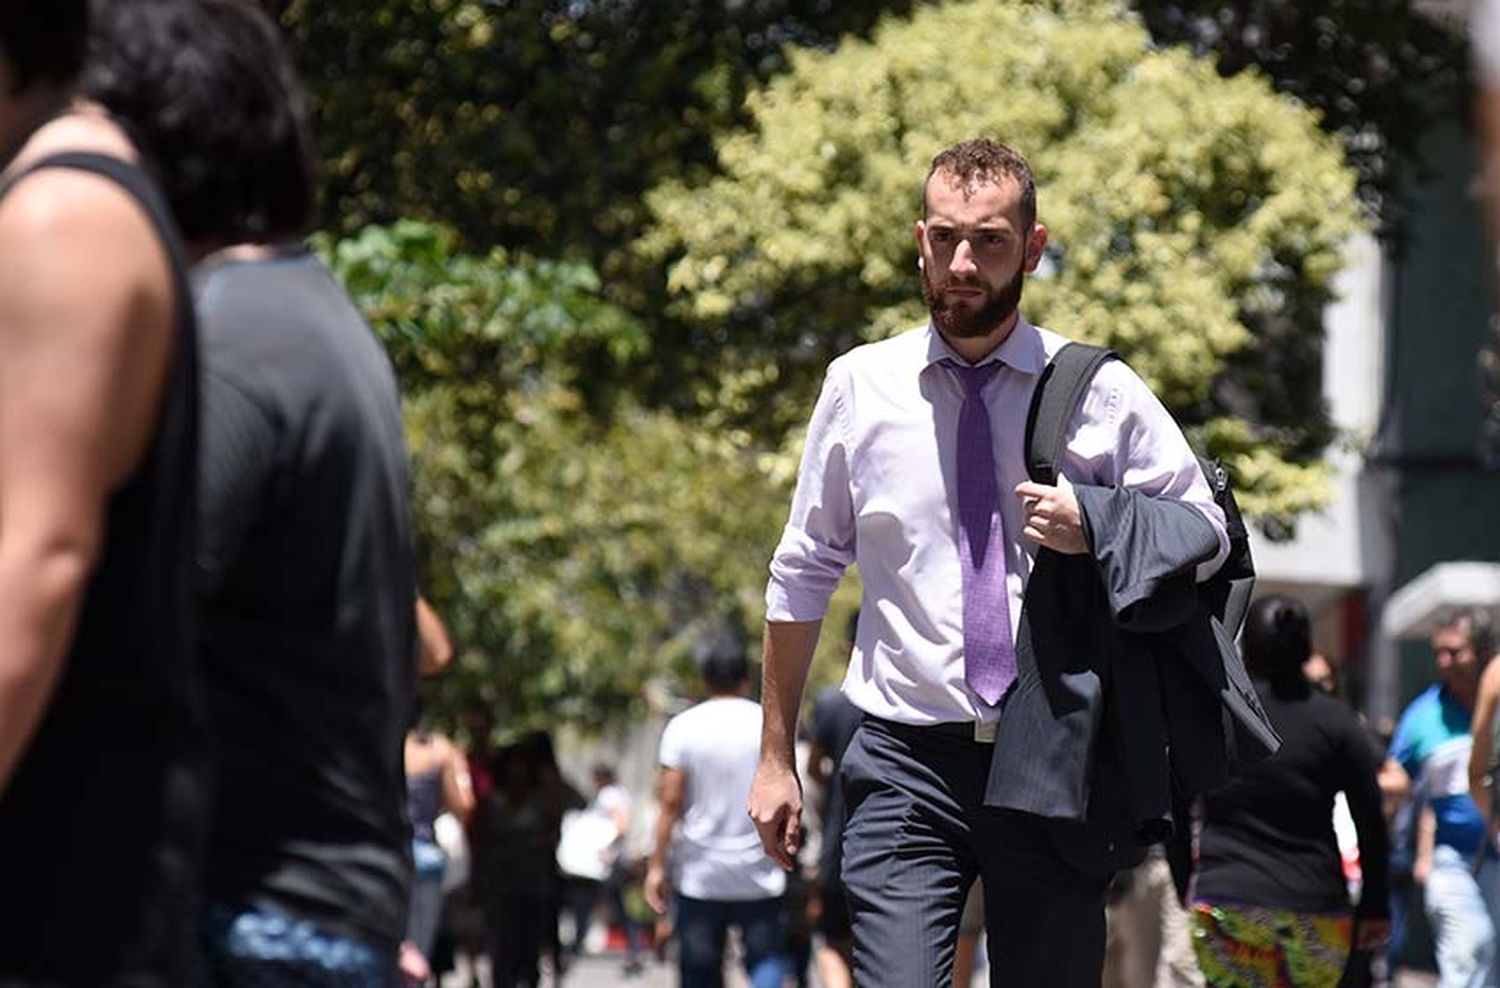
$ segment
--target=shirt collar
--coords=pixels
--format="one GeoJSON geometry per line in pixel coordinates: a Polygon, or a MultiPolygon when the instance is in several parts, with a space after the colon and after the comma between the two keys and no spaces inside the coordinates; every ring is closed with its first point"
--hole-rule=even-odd
{"type": "MultiPolygon", "coordinates": [[[[1020,372],[1033,375],[1041,373],[1048,362],[1040,332],[1022,315],[1018,315],[1017,324],[1002,344],[980,361],[980,365],[998,361],[1020,372]]],[[[948,358],[963,363],[963,358],[957,355],[929,320],[925,332],[926,357],[923,369],[948,358]]]]}

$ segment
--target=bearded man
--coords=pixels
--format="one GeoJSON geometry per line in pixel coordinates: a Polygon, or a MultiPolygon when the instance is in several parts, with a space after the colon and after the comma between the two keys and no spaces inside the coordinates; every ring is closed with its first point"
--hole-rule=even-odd
{"type": "MultiPolygon", "coordinates": [[[[1119,360],[1102,366],[1070,427],[1056,487],[1029,482],[1022,452],[1028,405],[1042,371],[1067,339],[1029,323],[1018,311],[1026,275],[1036,270],[1047,241],[1029,163],[1014,150],[985,139],[951,146],[932,160],[914,233],[930,322],[893,338],[857,348],[831,363],[810,424],[788,525],[771,562],[764,658],[762,753],[749,804],[767,853],[789,868],[800,840],[801,796],[793,759],[796,717],[813,649],[830,595],[847,566],[857,562],[863,582],[861,615],[843,691],[865,715],[839,766],[847,806],[842,877],[852,918],[856,983],[866,986],[948,985],[962,903],[976,876],[984,882],[992,985],[1098,985],[1104,945],[1103,892],[1111,870],[1128,865],[1111,840],[1094,858],[1077,853],[1081,831],[1047,813],[1020,811],[993,798],[993,766],[1019,767],[1042,788],[1063,770],[999,726],[1039,702],[1033,643],[1036,625],[1056,619],[1022,612],[1040,551],[1093,557],[1081,583],[1084,593],[1100,593],[1092,566],[1107,567],[1105,547],[1121,556],[1115,536],[1091,530],[1085,492],[1173,514],[1170,535],[1185,535],[1172,565],[1190,587],[1214,574],[1228,551],[1223,515],[1179,427],[1141,380],[1119,360]]],[[[1099,607],[1097,625],[1110,625],[1110,615],[1099,607]]]]}

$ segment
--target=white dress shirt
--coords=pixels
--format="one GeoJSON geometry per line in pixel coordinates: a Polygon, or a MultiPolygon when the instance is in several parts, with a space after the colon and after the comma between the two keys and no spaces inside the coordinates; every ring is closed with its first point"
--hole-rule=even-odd
{"type": "MultiPolygon", "coordinates": [[[[903,723],[976,722],[993,726],[1000,713],[969,690],[964,677],[961,568],[957,537],[956,430],[964,392],[952,372],[938,361],[959,358],[930,324],[884,341],[858,347],[831,362],[810,423],[789,520],[770,566],[766,618],[772,622],[819,620],[846,567],[857,562],[863,583],[863,605],[844,690],[854,704],[871,715],[903,723]]],[[[1069,433],[1060,471],[1072,482],[1130,489],[1191,504],[1205,515],[1219,536],[1220,552],[1198,568],[1200,581],[1215,572],[1229,551],[1223,517],[1189,445],[1163,405],[1123,362],[1110,360],[1098,372],[1069,433]]],[[[991,417],[1005,544],[1010,613],[1014,635],[1037,546],[1022,536],[1024,509],[1013,488],[1027,480],[1023,452],[1026,415],[1037,378],[1052,356],[1068,341],[1021,318],[1008,338],[983,361],[1003,364],[982,393],[991,417]]]]}

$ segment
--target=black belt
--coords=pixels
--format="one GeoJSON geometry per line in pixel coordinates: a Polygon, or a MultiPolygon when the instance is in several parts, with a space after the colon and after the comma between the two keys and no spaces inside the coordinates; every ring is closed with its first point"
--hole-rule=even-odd
{"type": "Polygon", "coordinates": [[[993,732],[989,741],[980,741],[976,736],[976,722],[971,721],[951,722],[942,722],[926,724],[909,724],[876,717],[866,714],[867,719],[879,722],[883,726],[898,731],[927,732],[977,743],[993,743],[993,732]]]}

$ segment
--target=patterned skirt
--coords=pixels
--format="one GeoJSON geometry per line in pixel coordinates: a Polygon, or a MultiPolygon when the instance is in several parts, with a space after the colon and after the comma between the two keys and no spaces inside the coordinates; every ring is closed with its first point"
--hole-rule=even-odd
{"type": "Polygon", "coordinates": [[[1192,937],[1195,954],[1208,986],[1222,988],[1335,988],[1340,980],[1352,946],[1353,920],[1349,913],[1310,913],[1198,900],[1192,907],[1192,937]]]}

